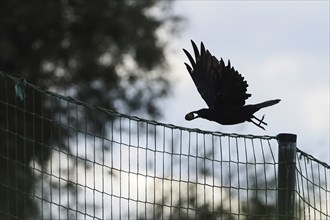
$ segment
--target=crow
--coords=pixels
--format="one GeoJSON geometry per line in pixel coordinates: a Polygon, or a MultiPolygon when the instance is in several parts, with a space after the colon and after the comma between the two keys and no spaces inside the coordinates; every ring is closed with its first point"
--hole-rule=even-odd
{"type": "Polygon", "coordinates": [[[274,105],[280,102],[280,99],[269,100],[258,104],[245,105],[245,100],[249,98],[252,95],[247,93],[248,83],[241,74],[232,67],[228,59],[228,65],[226,65],[222,58],[219,60],[208,51],[210,50],[205,50],[204,44],[201,41],[201,46],[200,53],[195,43],[191,40],[195,56],[195,61],[187,50],[183,49],[191,64],[191,66],[186,63],[184,63],[194,82],[200,95],[205,101],[209,108],[205,108],[186,114],[185,119],[189,121],[199,117],[225,125],[231,125],[246,122],[251,122],[260,128],[264,130],[267,124],[264,120],[264,115],[261,120],[254,116],[253,114],[262,108],[274,105]]]}

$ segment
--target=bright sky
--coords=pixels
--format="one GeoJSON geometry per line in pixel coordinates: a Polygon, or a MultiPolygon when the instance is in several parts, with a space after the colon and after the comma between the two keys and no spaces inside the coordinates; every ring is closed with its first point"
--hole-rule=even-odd
{"type": "Polygon", "coordinates": [[[325,162],[330,162],[329,123],[329,53],[330,5],[329,1],[207,1],[178,1],[173,4],[175,12],[187,18],[186,28],[179,39],[171,43],[175,51],[170,56],[174,86],[172,94],[164,104],[164,122],[187,127],[195,127],[205,130],[261,135],[276,135],[280,133],[294,133],[298,135],[298,148],[325,162]],[[260,118],[265,114],[265,121],[269,124],[265,132],[251,123],[247,123],[231,126],[225,126],[201,119],[190,122],[184,120],[184,114],[207,106],[198,93],[183,63],[188,61],[181,49],[185,48],[192,53],[191,38],[199,45],[202,40],[206,48],[217,57],[226,60],[230,59],[231,63],[245,78],[249,84],[248,92],[253,95],[246,102],[252,104],[276,98],[283,99],[279,104],[259,111],[255,115],[260,118]]]}

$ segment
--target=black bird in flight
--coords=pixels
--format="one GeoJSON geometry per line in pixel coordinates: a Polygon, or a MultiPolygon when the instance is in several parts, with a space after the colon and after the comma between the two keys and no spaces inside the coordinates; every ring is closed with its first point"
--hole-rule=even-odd
{"type": "Polygon", "coordinates": [[[280,99],[270,100],[257,104],[249,105],[245,105],[245,100],[252,95],[247,93],[247,89],[248,85],[243,76],[231,66],[230,61],[229,60],[227,66],[222,59],[220,61],[207,50],[201,42],[201,50],[200,53],[195,43],[191,41],[195,55],[195,61],[187,50],[183,49],[191,64],[191,66],[185,63],[186,67],[192,78],[200,94],[205,101],[209,108],[204,108],[197,111],[192,111],[185,116],[185,119],[189,121],[199,117],[225,125],[231,125],[246,122],[251,122],[257,126],[265,130],[263,126],[268,125],[263,121],[264,115],[261,120],[254,116],[253,114],[262,108],[274,105],[281,101],[280,99]]]}

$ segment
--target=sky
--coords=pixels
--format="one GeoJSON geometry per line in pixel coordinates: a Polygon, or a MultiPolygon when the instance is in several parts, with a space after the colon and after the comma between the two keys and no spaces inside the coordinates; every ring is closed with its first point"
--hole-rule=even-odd
{"type": "Polygon", "coordinates": [[[218,131],[226,133],[233,133],[275,136],[280,133],[290,133],[297,134],[297,147],[302,150],[325,162],[330,163],[329,123],[329,58],[330,1],[182,1],[174,2],[173,12],[186,18],[185,27],[178,39],[171,39],[170,44],[172,48],[168,54],[173,84],[171,95],[163,102],[164,114],[163,122],[191,128],[199,128],[203,130],[218,131]],[[247,100],[247,104],[253,104],[276,98],[282,99],[280,103],[274,106],[260,110],[254,115],[260,118],[264,115],[268,125],[265,131],[248,122],[242,124],[227,126],[201,119],[197,119],[193,121],[185,121],[184,117],[186,113],[206,107],[205,103],[198,93],[192,80],[183,63],[188,61],[182,51],[183,47],[192,53],[191,38],[199,46],[201,40],[207,49],[218,58],[222,57],[227,62],[229,58],[231,63],[245,78],[249,84],[248,91],[252,96],[247,100]]]}

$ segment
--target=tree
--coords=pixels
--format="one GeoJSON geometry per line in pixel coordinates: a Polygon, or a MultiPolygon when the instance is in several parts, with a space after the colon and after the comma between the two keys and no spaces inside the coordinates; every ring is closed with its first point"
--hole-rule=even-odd
{"type": "MultiPolygon", "coordinates": [[[[167,95],[170,88],[165,56],[166,43],[159,40],[158,31],[164,27],[171,27],[175,35],[176,27],[180,22],[180,17],[171,14],[169,9],[172,2],[158,0],[146,1],[135,1],[123,0],[119,1],[101,0],[94,2],[79,0],[47,1],[29,1],[11,0],[0,2],[0,70],[17,77],[23,77],[28,81],[46,89],[70,96],[109,109],[130,112],[137,111],[146,113],[153,117],[160,116],[160,110],[157,106],[157,100],[167,95]]],[[[43,166],[51,156],[51,149],[43,147],[56,143],[65,150],[69,150],[63,140],[71,134],[47,120],[52,115],[62,115],[64,106],[44,103],[42,95],[35,95],[29,90],[23,103],[16,99],[13,89],[14,85],[2,78],[0,82],[0,174],[1,178],[0,185],[0,215],[25,218],[38,216],[37,209],[28,196],[28,192],[32,190],[35,182],[33,178],[29,164],[34,158],[43,166]]],[[[96,129],[101,129],[107,121],[103,118],[86,111],[80,113],[87,120],[93,120],[96,129]]]]}

